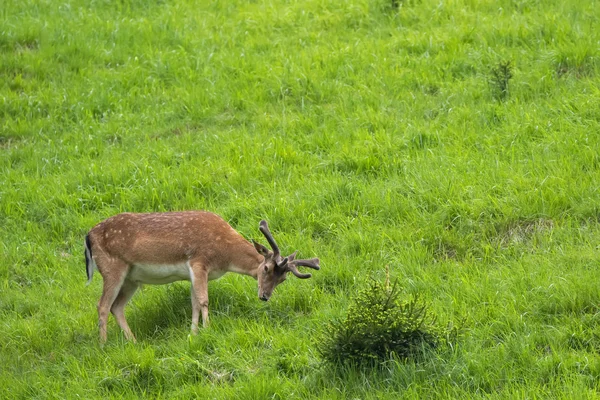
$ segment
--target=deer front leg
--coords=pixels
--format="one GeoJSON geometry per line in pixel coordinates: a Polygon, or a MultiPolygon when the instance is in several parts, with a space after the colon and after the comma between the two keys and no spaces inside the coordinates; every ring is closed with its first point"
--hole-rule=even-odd
{"type": "Polygon", "coordinates": [[[208,306],[209,302],[208,297],[208,273],[200,263],[190,265],[190,272],[192,284],[191,286],[192,308],[192,323],[191,330],[193,334],[197,334],[200,312],[202,312],[202,317],[203,327],[206,328],[209,322],[208,315],[208,306]]]}

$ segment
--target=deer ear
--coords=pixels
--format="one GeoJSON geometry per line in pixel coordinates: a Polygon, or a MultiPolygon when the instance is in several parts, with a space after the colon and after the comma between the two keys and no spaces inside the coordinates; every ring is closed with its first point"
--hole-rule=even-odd
{"type": "Polygon", "coordinates": [[[254,246],[257,252],[263,256],[266,257],[269,255],[269,250],[264,246],[257,242],[253,240],[252,241],[254,246]]]}

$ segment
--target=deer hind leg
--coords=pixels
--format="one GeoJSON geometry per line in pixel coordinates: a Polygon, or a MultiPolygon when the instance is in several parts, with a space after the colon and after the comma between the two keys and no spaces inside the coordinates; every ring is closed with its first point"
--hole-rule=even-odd
{"type": "Polygon", "coordinates": [[[98,323],[101,343],[105,343],[107,339],[107,321],[109,313],[114,303],[120,292],[130,267],[123,261],[106,257],[101,258],[96,261],[103,278],[103,291],[98,304],[98,323]]]}
{"type": "Polygon", "coordinates": [[[207,327],[209,322],[208,315],[208,273],[200,263],[190,263],[191,290],[192,306],[192,323],[191,330],[193,334],[197,334],[200,312],[201,311],[202,315],[203,327],[207,327]]]}
{"type": "Polygon", "coordinates": [[[123,330],[127,340],[132,340],[135,344],[136,340],[135,337],[127,323],[124,312],[124,308],[139,287],[135,282],[125,279],[116,298],[113,303],[110,310],[121,328],[123,330]]]}

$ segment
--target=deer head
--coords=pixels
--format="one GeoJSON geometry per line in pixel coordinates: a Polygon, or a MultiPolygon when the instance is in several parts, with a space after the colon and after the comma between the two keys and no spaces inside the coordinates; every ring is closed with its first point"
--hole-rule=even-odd
{"type": "Polygon", "coordinates": [[[282,257],[278,246],[271,233],[265,220],[261,220],[259,228],[271,246],[272,251],[257,242],[253,241],[254,246],[258,253],[264,257],[264,261],[260,265],[257,272],[258,286],[258,295],[261,300],[267,301],[276,287],[286,279],[288,273],[290,272],[300,279],[311,278],[312,274],[299,272],[298,267],[301,266],[308,267],[316,270],[320,269],[318,258],[308,259],[295,259],[297,251],[286,257],[282,257]]]}

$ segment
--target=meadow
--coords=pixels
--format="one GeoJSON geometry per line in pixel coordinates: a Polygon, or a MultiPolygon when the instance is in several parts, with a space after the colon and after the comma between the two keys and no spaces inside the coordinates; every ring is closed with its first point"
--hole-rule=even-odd
{"type": "Polygon", "coordinates": [[[190,398],[231,399],[598,398],[600,386],[600,254],[600,4],[594,0],[304,0],[241,0],[196,2],[191,0],[3,0],[0,4],[0,398],[190,398]],[[94,224],[121,211],[145,212],[202,209],[220,214],[245,237],[266,243],[257,226],[264,217],[285,254],[298,249],[300,258],[320,257],[322,268],[306,281],[289,277],[265,304],[257,298],[255,280],[231,273],[209,284],[211,326],[190,337],[191,308],[188,282],[143,287],[125,310],[138,344],[127,343],[111,316],[107,345],[99,345],[96,306],[103,285],[99,273],[87,287],[82,240],[94,224]],[[419,294],[443,323],[461,324],[461,335],[455,344],[415,360],[390,359],[378,368],[337,367],[322,362],[317,349],[329,322],[343,317],[353,296],[370,279],[384,279],[386,265],[406,295],[419,294]]]}

